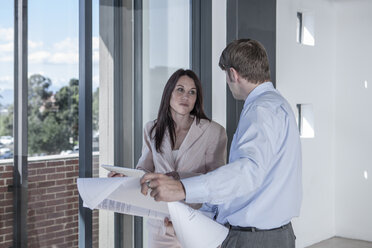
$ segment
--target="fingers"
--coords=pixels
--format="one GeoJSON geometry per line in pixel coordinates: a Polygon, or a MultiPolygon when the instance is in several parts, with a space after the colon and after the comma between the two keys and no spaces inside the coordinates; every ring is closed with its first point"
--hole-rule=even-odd
{"type": "Polygon", "coordinates": [[[168,201],[167,197],[167,193],[170,193],[164,191],[166,187],[161,185],[153,186],[152,185],[154,182],[153,180],[151,183],[151,188],[150,196],[154,198],[155,201],[168,201]]]}
{"type": "Polygon", "coordinates": [[[107,177],[125,177],[125,175],[123,174],[111,171],[111,172],[108,173],[107,177]]]}
{"type": "Polygon", "coordinates": [[[180,200],[185,199],[185,192],[181,182],[165,175],[161,174],[150,173],[145,175],[140,179],[141,187],[141,193],[147,196],[149,188],[151,191],[150,196],[154,198],[156,202],[157,201],[167,201],[167,202],[180,200]]]}
{"type": "Polygon", "coordinates": [[[145,195],[147,195],[149,189],[153,189],[158,186],[157,185],[155,182],[157,178],[160,178],[165,175],[161,174],[153,173],[147,173],[142,177],[140,181],[141,187],[141,193],[145,195]]]}
{"type": "Polygon", "coordinates": [[[156,188],[155,188],[151,190],[150,195],[152,197],[156,200],[155,196],[159,193],[158,192],[156,188]]]}
{"type": "Polygon", "coordinates": [[[150,188],[152,191],[153,187],[151,181],[146,181],[146,182],[141,184],[141,193],[145,195],[147,195],[147,194],[150,188]]]}
{"type": "Polygon", "coordinates": [[[143,195],[147,195],[149,188],[146,183],[142,184],[141,185],[141,192],[143,195]]]}
{"type": "Polygon", "coordinates": [[[160,188],[159,184],[157,180],[153,180],[151,181],[147,181],[143,184],[141,186],[141,193],[145,195],[147,195],[150,189],[150,196],[154,198],[155,201],[159,201],[163,200],[161,196],[160,195],[160,188]]]}
{"type": "Polygon", "coordinates": [[[172,235],[172,236],[176,234],[175,233],[172,222],[166,217],[164,220],[164,224],[166,228],[166,233],[172,235]]]}
{"type": "Polygon", "coordinates": [[[165,216],[164,221],[165,226],[168,226],[169,222],[169,218],[167,216],[166,218],[165,216]]]}
{"type": "Polygon", "coordinates": [[[154,198],[155,201],[165,201],[165,199],[162,195],[161,191],[157,188],[152,188],[151,191],[150,196],[154,198]]]}
{"type": "Polygon", "coordinates": [[[155,179],[159,179],[167,176],[163,175],[165,174],[153,173],[148,173],[146,174],[141,178],[140,183],[143,184],[147,182],[145,181],[151,181],[155,179]]]}
{"type": "Polygon", "coordinates": [[[168,217],[167,216],[164,220],[164,225],[167,227],[171,227],[172,226],[172,222],[170,221],[168,217]]]}

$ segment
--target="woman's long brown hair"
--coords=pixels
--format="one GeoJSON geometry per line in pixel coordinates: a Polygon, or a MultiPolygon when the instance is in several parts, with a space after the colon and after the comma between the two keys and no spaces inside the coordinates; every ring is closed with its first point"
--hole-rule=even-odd
{"type": "Polygon", "coordinates": [[[195,73],[191,70],[179,69],[171,75],[166,84],[164,88],[161,103],[159,109],[157,118],[150,132],[151,138],[154,131],[155,133],[154,137],[155,141],[156,152],[162,153],[161,147],[166,130],[168,129],[169,133],[173,150],[175,143],[175,124],[171,114],[170,105],[170,100],[174,89],[180,77],[186,75],[194,81],[196,87],[197,95],[194,107],[190,114],[195,116],[197,123],[199,123],[200,119],[204,119],[211,120],[204,114],[203,103],[203,97],[201,84],[199,79],[195,73]]]}

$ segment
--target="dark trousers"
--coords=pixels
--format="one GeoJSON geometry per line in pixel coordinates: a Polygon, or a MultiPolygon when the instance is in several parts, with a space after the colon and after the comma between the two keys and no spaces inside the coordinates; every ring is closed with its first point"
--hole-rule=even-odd
{"type": "Polygon", "coordinates": [[[270,230],[247,230],[234,228],[230,228],[229,234],[225,240],[222,244],[221,248],[295,248],[295,237],[291,223],[290,223],[282,227],[270,230]]]}

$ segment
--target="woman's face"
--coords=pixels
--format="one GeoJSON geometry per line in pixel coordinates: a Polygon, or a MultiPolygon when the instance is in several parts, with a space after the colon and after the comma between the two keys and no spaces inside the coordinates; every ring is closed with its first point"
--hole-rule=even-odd
{"type": "Polygon", "coordinates": [[[197,95],[197,90],[194,81],[189,77],[185,75],[181,76],[177,82],[172,94],[170,101],[170,105],[171,109],[172,110],[178,114],[183,115],[188,115],[193,109],[196,101],[197,95]]]}

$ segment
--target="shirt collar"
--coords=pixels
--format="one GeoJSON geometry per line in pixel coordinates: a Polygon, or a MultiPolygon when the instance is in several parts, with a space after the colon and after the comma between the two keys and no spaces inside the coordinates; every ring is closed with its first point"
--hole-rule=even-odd
{"type": "Polygon", "coordinates": [[[250,92],[250,93],[246,99],[244,104],[244,108],[250,103],[258,96],[268,91],[271,91],[275,89],[272,83],[273,82],[265,82],[261,84],[260,84],[250,92]]]}

